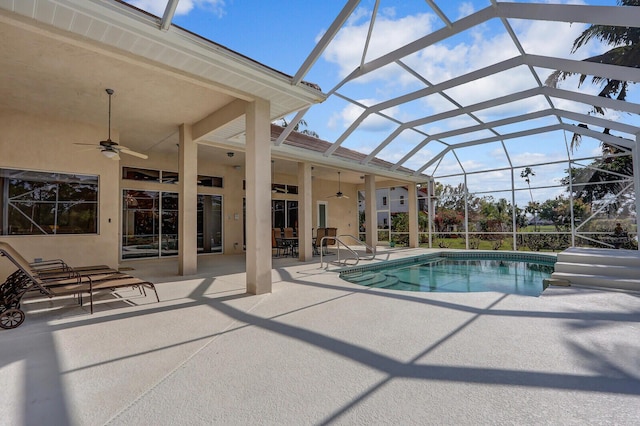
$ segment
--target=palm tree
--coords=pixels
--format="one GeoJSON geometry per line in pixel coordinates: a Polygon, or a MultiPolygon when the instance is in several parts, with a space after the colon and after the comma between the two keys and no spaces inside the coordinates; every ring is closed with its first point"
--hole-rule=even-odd
{"type": "Polygon", "coordinates": [[[529,167],[525,167],[522,171],[520,176],[525,179],[525,180],[528,185],[529,190],[531,199],[532,204],[534,202],[533,198],[530,183],[530,176],[535,176],[535,174],[531,168],[529,167]]]}
{"type": "MultiPolygon", "coordinates": [[[[303,119],[301,119],[296,125],[293,130],[300,133],[317,138],[319,138],[319,137],[318,133],[312,130],[306,129],[307,128],[300,130],[301,126],[303,127],[307,127],[307,122],[303,119]]],[[[285,118],[281,118],[281,123],[282,127],[287,127],[289,124],[285,118]]]]}
{"type": "MultiPolygon", "coordinates": [[[[637,68],[640,63],[640,27],[623,27],[600,25],[590,25],[574,42],[570,53],[574,53],[594,38],[613,47],[608,51],[600,55],[584,59],[584,61],[595,62],[637,68]]],[[[592,76],[591,83],[603,86],[598,96],[612,98],[625,101],[628,88],[630,82],[596,76],[592,76]]],[[[577,73],[557,70],[548,77],[545,84],[555,88],[560,82],[577,73]]],[[[640,6],[640,0],[617,0],[619,6],[640,6]]],[[[572,149],[578,148],[581,141],[581,136],[575,133],[570,144],[572,149]]],[[[604,114],[604,108],[594,105],[592,112],[599,114],[604,114]]],[[[589,75],[581,74],[578,86],[583,84],[589,75]]],[[[603,152],[607,153],[606,143],[603,147],[603,152]]],[[[609,133],[609,129],[605,129],[604,133],[609,133]]],[[[582,123],[581,126],[587,127],[582,123]]]]}
{"type": "Polygon", "coordinates": [[[537,208],[538,205],[534,201],[530,184],[530,177],[536,175],[530,167],[525,167],[521,172],[520,176],[525,180],[528,185],[531,201],[529,207],[526,209],[533,214],[534,226],[534,232],[537,232],[538,215],[537,208]]]}

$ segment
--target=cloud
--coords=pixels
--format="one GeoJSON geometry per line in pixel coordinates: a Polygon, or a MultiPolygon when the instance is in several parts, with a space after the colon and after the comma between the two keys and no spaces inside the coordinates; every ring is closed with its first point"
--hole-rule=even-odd
{"type": "MultiPolygon", "coordinates": [[[[438,84],[520,55],[520,51],[500,20],[494,19],[400,59],[428,83],[407,72],[398,63],[392,63],[340,88],[339,92],[354,99],[360,99],[363,104],[372,105],[423,89],[429,84],[438,84]]],[[[526,54],[565,58],[578,60],[606,51],[607,47],[598,42],[589,43],[576,54],[570,54],[573,42],[585,28],[586,24],[510,19],[508,21],[526,54]]],[[[537,67],[533,69],[523,65],[483,78],[475,78],[464,84],[443,91],[464,107],[505,95],[537,87],[554,70],[537,67]]],[[[418,13],[403,17],[394,11],[387,11],[378,15],[365,61],[370,61],[423,37],[442,25],[433,13],[418,13]]],[[[365,9],[359,9],[324,52],[323,59],[333,65],[337,75],[342,79],[360,66],[371,12],[365,9]]],[[[456,110],[456,106],[437,92],[405,104],[398,105],[385,112],[402,121],[411,121],[440,112],[456,110]]],[[[367,153],[381,143],[396,126],[393,122],[371,115],[348,139],[349,147],[367,153]]],[[[474,112],[484,122],[550,108],[545,96],[533,96],[522,100],[474,112]]],[[[566,157],[566,150],[561,148],[559,154],[546,145],[533,148],[536,152],[524,152],[520,149],[509,149],[515,165],[542,163],[558,159],[557,155],[566,157]]],[[[349,105],[331,110],[330,128],[344,131],[363,113],[361,108],[349,105]]],[[[449,119],[429,123],[420,127],[427,135],[477,124],[468,115],[460,115],[449,119]]],[[[406,141],[407,147],[401,146],[404,132],[378,155],[394,162],[416,145],[406,141]]],[[[430,144],[407,161],[404,166],[418,169],[440,152],[440,147],[430,144]]],[[[495,159],[479,155],[466,160],[465,167],[474,170],[495,167],[495,159]]],[[[590,106],[558,98],[551,98],[555,107],[587,113],[590,106]]],[[[576,77],[562,82],[562,88],[596,95],[599,89],[587,83],[578,89],[576,77]]],[[[449,156],[438,166],[437,175],[460,172],[460,165],[449,156]]],[[[510,188],[510,176],[490,175],[488,188],[494,189],[504,183],[510,188]]],[[[459,16],[466,16],[473,12],[473,4],[466,2],[458,7],[459,16]]],[[[498,129],[503,134],[521,130],[521,123],[498,129]]],[[[562,174],[551,173],[543,178],[551,187],[562,174]]],[[[550,0],[555,3],[578,3],[582,2],[550,0]]],[[[451,138],[446,141],[458,142],[463,138],[451,138]]],[[[514,141],[528,143],[528,139],[520,138],[514,141]]],[[[550,192],[557,193],[562,190],[551,188],[550,192]]],[[[621,113],[610,111],[611,116],[621,113]]],[[[427,171],[433,171],[434,165],[427,171]]]]}
{"type": "MultiPolygon", "coordinates": [[[[330,119],[330,127],[346,129],[352,123],[365,111],[359,106],[352,104],[348,104],[338,112],[333,114],[330,119]]],[[[368,131],[372,132],[387,131],[396,127],[397,124],[387,119],[376,114],[372,114],[365,119],[360,125],[358,129],[361,131],[368,131]]],[[[378,101],[373,99],[361,99],[356,101],[363,105],[368,106],[378,103],[378,101]]],[[[397,115],[398,108],[390,108],[384,111],[385,115],[393,117],[397,115]]]]}
{"type": "MultiPolygon", "coordinates": [[[[519,51],[500,22],[494,20],[473,28],[468,32],[431,46],[401,60],[434,85],[519,55],[519,51]]],[[[539,21],[509,20],[526,53],[565,57],[571,57],[570,48],[577,35],[584,29],[585,25],[539,21]]],[[[394,50],[431,32],[438,18],[433,14],[423,13],[396,18],[389,13],[377,18],[366,59],[370,61],[394,50]]],[[[471,82],[446,91],[453,98],[464,105],[474,104],[497,96],[535,87],[538,83],[527,66],[523,66],[471,82]]],[[[359,66],[369,26],[370,13],[360,8],[357,16],[351,19],[325,51],[324,59],[336,65],[342,78],[359,66]]],[[[398,92],[400,87],[410,87],[415,91],[425,84],[393,63],[356,81],[363,85],[377,85],[371,89],[377,93],[398,92]]],[[[453,105],[437,93],[423,99],[423,105],[429,108],[411,108],[425,115],[435,112],[452,110],[453,105]]],[[[539,99],[532,99],[520,113],[532,111],[539,107],[539,99]]],[[[473,12],[473,5],[467,2],[460,5],[459,13],[463,15],[473,12]]],[[[551,70],[538,70],[545,73],[537,77],[543,81],[551,70]]]]}
{"type": "MultiPolygon", "coordinates": [[[[407,16],[395,19],[394,14],[388,8],[376,18],[375,25],[366,56],[367,61],[381,56],[405,45],[431,32],[437,17],[433,14],[426,13],[407,16]]],[[[338,65],[340,77],[345,77],[360,65],[368,31],[371,12],[365,9],[358,9],[342,30],[337,35],[333,41],[326,49],[323,56],[326,61],[338,65]]]]}
{"type": "MultiPolygon", "coordinates": [[[[219,17],[224,16],[225,12],[225,0],[180,0],[176,9],[176,15],[187,15],[195,8],[196,8],[208,11],[219,17]]],[[[131,0],[127,1],[134,6],[160,17],[163,16],[167,4],[166,0],[131,0]]]]}
{"type": "Polygon", "coordinates": [[[460,19],[470,15],[474,13],[475,9],[472,3],[470,2],[464,2],[459,5],[458,10],[458,19],[460,19]]]}

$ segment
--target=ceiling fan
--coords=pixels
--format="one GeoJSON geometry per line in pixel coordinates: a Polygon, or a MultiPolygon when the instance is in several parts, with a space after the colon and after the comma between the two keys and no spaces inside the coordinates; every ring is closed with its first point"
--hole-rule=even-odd
{"type": "Polygon", "coordinates": [[[98,147],[93,144],[76,143],[76,145],[84,145],[93,146],[101,151],[102,154],[108,158],[116,160],[120,160],[119,154],[122,153],[134,156],[139,158],[146,159],[149,157],[144,154],[136,152],[111,140],[110,134],[111,128],[111,97],[114,93],[114,89],[104,89],[109,96],[108,123],[108,136],[107,140],[100,141],[98,147]]]}
{"type": "Polygon", "coordinates": [[[328,196],[327,198],[331,198],[333,197],[338,198],[342,198],[349,199],[349,197],[341,192],[341,183],[340,176],[341,172],[338,171],[338,190],[335,194],[335,195],[328,196]]]}

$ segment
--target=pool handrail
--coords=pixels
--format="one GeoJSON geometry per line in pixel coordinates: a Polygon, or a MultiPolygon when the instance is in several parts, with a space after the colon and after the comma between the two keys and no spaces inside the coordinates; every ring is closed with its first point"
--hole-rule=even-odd
{"type": "MultiPolygon", "coordinates": [[[[373,260],[376,255],[376,249],[365,242],[361,241],[358,237],[350,234],[342,234],[338,236],[326,236],[321,239],[320,262],[320,268],[322,268],[324,264],[323,259],[323,249],[325,240],[335,240],[337,248],[337,259],[336,263],[340,265],[340,244],[345,247],[348,251],[354,255],[356,261],[353,266],[357,265],[359,263],[360,257],[357,252],[347,245],[340,237],[350,238],[356,241],[367,248],[372,254],[371,257],[362,258],[365,260],[373,260]]],[[[346,261],[349,259],[345,259],[344,263],[346,266],[346,261]]]]}

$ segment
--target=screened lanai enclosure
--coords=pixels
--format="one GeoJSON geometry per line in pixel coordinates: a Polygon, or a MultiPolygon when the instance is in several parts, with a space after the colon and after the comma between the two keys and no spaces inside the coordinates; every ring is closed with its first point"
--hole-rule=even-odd
{"type": "MultiPolygon", "coordinates": [[[[304,23],[318,27],[314,40],[300,39],[267,52],[239,52],[277,70],[285,85],[312,87],[323,95],[287,109],[272,110],[270,117],[283,117],[284,129],[271,135],[270,158],[289,163],[289,183],[294,192],[272,180],[272,227],[296,226],[299,214],[317,207],[296,188],[301,184],[297,166],[303,162],[316,166],[313,177],[328,181],[341,176],[343,184],[358,187],[342,212],[359,216],[357,233],[369,239],[375,226],[377,241],[408,245],[416,220],[419,243],[433,247],[540,250],[559,250],[571,246],[586,246],[637,249],[640,124],[640,0],[539,1],[347,0],[300,6],[313,18],[304,23]],[[308,47],[291,70],[270,60],[282,51],[293,57],[299,44],[308,47]],[[293,130],[318,137],[316,142],[292,146],[293,130]],[[375,194],[375,207],[366,201],[375,194]]],[[[142,8],[164,3],[164,13],[155,15],[149,9],[135,17],[170,35],[183,28],[205,38],[209,36],[175,13],[181,1],[96,0],[89,3],[142,8]]],[[[239,114],[230,121],[199,137],[198,145],[237,151],[241,156],[246,147],[245,115],[239,114]]],[[[217,225],[199,231],[199,252],[215,252],[219,246],[217,205],[206,205],[217,225]]],[[[133,220],[127,225],[135,237],[130,246],[146,245],[147,228],[134,229],[133,220]]],[[[282,19],[294,35],[297,22],[282,11],[282,19]]],[[[162,54],[140,47],[147,59],[156,60],[162,54]]],[[[174,149],[178,138],[176,133],[162,142],[174,149]]],[[[175,253],[174,241],[169,241],[167,254],[175,253]]],[[[134,205],[123,217],[135,217],[134,205]]],[[[343,227],[354,228],[350,215],[343,227]]],[[[265,24],[263,37],[269,37],[270,26],[265,24]]],[[[324,196],[314,193],[313,203],[324,196]]]]}
{"type": "MultiPolygon", "coordinates": [[[[559,250],[571,246],[637,248],[638,172],[638,140],[640,132],[640,95],[636,84],[640,79],[640,4],[637,0],[568,2],[410,0],[347,0],[339,10],[340,3],[327,4],[335,18],[332,22],[318,22],[318,35],[299,67],[291,71],[293,85],[315,83],[327,96],[326,100],[284,118],[285,128],[272,142],[272,155],[296,158],[286,142],[294,129],[308,131],[328,143],[322,150],[322,166],[342,171],[342,178],[356,185],[367,175],[375,175],[375,223],[378,241],[400,244],[409,242],[410,205],[415,194],[411,185],[417,185],[419,242],[433,247],[548,250],[559,250]]],[[[244,134],[232,125],[213,135],[216,141],[243,142],[244,134]]],[[[360,190],[357,201],[360,236],[366,236],[365,191],[360,190]]],[[[178,0],[168,0],[160,28],[172,24],[178,0]]],[[[141,7],[144,2],[129,1],[141,7]]]]}
{"type": "MultiPolygon", "coordinates": [[[[585,5],[487,1],[478,9],[480,2],[418,1],[424,10],[407,14],[398,2],[370,2],[349,1],[331,27],[326,32],[295,78],[319,81],[330,96],[327,101],[291,117],[291,124],[317,122],[327,117],[334,127],[320,131],[334,134],[333,143],[323,154],[330,159],[342,147],[363,153],[357,165],[372,165],[379,158],[388,163],[376,163],[382,176],[403,176],[409,183],[375,187],[378,240],[400,245],[409,243],[409,185],[418,185],[419,243],[435,247],[496,249],[559,250],[572,246],[637,249],[638,167],[640,96],[636,83],[640,80],[640,1],[589,2],[585,5]],[[307,69],[319,59],[335,65],[337,78],[332,81],[307,69]]],[[[358,192],[360,236],[366,236],[365,191],[358,192]]]]}
{"type": "MultiPolygon", "coordinates": [[[[429,247],[503,250],[560,251],[571,246],[638,249],[635,198],[632,173],[629,169],[618,170],[617,167],[630,167],[631,161],[629,153],[569,159],[563,162],[511,165],[498,169],[473,171],[434,177],[435,184],[418,185],[418,219],[420,244],[429,247]],[[545,185],[536,185],[534,179],[539,172],[544,180],[553,175],[553,182],[545,185]],[[484,178],[496,182],[495,187],[487,188],[481,182],[484,178]]],[[[378,240],[401,246],[409,243],[407,186],[376,189],[378,240]]],[[[360,238],[365,239],[364,192],[359,192],[360,238]]]]}

